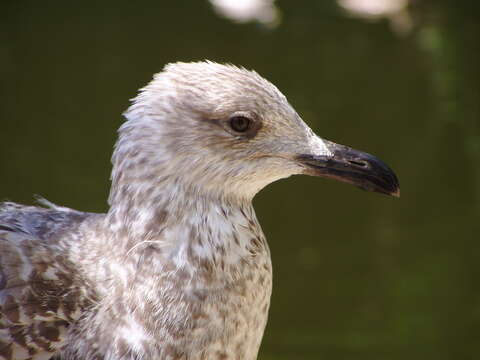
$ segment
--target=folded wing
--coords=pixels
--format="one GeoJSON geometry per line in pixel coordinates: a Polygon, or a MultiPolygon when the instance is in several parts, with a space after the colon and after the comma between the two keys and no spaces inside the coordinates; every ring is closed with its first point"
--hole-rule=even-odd
{"type": "Polygon", "coordinates": [[[54,238],[61,227],[65,226],[67,215],[53,210],[31,207],[22,207],[11,204],[0,211],[0,360],[49,359],[61,348],[70,324],[80,317],[83,309],[87,304],[84,287],[74,264],[70,263],[63,249],[54,238]]]}

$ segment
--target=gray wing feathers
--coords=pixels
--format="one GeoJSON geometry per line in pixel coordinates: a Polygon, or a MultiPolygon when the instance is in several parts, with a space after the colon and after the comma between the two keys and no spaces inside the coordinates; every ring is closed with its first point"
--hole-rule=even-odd
{"type": "Polygon", "coordinates": [[[67,210],[44,209],[35,207],[25,207],[11,203],[5,203],[0,209],[0,360],[49,359],[61,346],[69,324],[81,315],[82,308],[86,306],[85,287],[73,264],[69,262],[64,249],[59,243],[58,237],[62,230],[85,218],[88,214],[67,210]]]}

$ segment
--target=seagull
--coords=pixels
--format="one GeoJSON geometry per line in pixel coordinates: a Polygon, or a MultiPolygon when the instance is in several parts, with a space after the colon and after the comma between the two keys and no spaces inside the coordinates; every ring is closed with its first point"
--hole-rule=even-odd
{"type": "Polygon", "coordinates": [[[120,128],[112,159],[111,189],[108,201],[110,209],[105,214],[82,212],[41,200],[42,206],[26,206],[10,202],[3,202],[0,209],[0,360],[44,359],[87,360],[251,360],[256,359],[267,320],[272,287],[272,268],[269,248],[252,206],[252,198],[269,183],[299,173],[339,180],[367,190],[399,197],[399,184],[396,176],[387,165],[374,156],[321,138],[308,127],[276,87],[256,73],[240,67],[206,61],[168,64],[137,96],[124,114],[126,120],[120,128]]]}

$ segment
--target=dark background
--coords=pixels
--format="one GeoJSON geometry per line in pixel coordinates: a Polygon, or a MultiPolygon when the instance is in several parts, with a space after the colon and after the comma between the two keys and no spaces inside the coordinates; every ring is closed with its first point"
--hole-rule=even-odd
{"type": "Polygon", "coordinates": [[[34,192],[62,205],[88,211],[105,211],[109,187],[110,155],[129,98],[168,62],[209,59],[253,68],[277,85],[304,119],[320,136],[373,153],[391,165],[401,180],[402,198],[395,199],[359,190],[350,186],[318,178],[296,177],[273,184],[258,195],[254,203],[272,250],[274,266],[274,290],[269,322],[259,358],[263,360],[304,359],[383,359],[478,359],[480,336],[479,234],[480,195],[480,1],[412,0],[401,13],[367,20],[346,11],[334,1],[276,1],[280,17],[271,25],[253,21],[241,24],[219,15],[208,1],[2,1],[0,15],[0,198],[31,204],[34,192]]]}

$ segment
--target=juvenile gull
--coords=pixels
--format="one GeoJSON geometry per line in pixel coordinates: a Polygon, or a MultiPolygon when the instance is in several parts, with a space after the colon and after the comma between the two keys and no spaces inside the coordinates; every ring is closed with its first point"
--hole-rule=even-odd
{"type": "Polygon", "coordinates": [[[251,204],[253,196],[267,184],[296,173],[334,178],[372,191],[399,196],[397,177],[385,164],[373,156],[317,137],[301,119],[276,87],[254,72],[233,66],[206,62],[169,64],[141,91],[125,114],[127,121],[121,126],[113,157],[112,183],[107,214],[84,213],[43,201],[45,208],[4,203],[0,211],[0,359],[29,359],[144,360],[256,359],[267,319],[272,283],[270,252],[251,204]]]}

